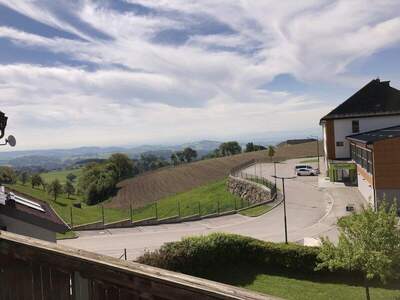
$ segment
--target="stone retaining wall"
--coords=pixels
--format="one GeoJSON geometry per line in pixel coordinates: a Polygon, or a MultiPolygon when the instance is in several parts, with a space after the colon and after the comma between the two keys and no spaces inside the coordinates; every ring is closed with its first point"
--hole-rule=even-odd
{"type": "Polygon", "coordinates": [[[227,183],[227,187],[229,192],[233,194],[238,196],[244,200],[248,201],[251,204],[255,204],[261,202],[270,201],[272,196],[271,195],[271,190],[267,187],[261,184],[251,181],[237,177],[229,176],[227,183]]]}

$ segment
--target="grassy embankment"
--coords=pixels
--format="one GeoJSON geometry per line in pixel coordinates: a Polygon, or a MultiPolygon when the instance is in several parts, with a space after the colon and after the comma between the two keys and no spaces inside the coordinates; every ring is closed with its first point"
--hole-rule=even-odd
{"type": "MultiPolygon", "coordinates": [[[[204,215],[231,210],[248,206],[250,204],[233,195],[226,190],[226,179],[202,186],[187,192],[182,193],[162,199],[157,202],[157,210],[155,204],[148,205],[144,207],[133,210],[133,220],[139,220],[156,217],[156,209],[158,219],[166,218],[178,215],[187,216],[199,214],[204,215]]],[[[77,203],[82,201],[81,196],[72,196],[69,200],[64,193],[56,201],[42,189],[36,188],[33,190],[29,184],[23,185],[19,183],[11,186],[9,186],[17,191],[48,202],[65,221],[70,224],[71,220],[71,211],[72,203],[77,203]]],[[[83,224],[102,220],[102,210],[101,205],[88,206],[82,203],[82,208],[72,208],[73,220],[73,225],[83,224]]],[[[104,215],[106,223],[130,218],[130,210],[104,207],[104,215]]],[[[265,205],[260,207],[252,208],[242,211],[243,215],[256,216],[266,212],[270,207],[265,205]]]]}

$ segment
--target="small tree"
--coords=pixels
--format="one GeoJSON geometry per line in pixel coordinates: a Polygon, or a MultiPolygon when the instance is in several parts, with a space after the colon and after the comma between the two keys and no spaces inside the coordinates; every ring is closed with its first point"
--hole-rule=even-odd
{"type": "Polygon", "coordinates": [[[20,175],[20,178],[19,178],[22,184],[25,185],[29,178],[29,177],[28,173],[24,171],[24,173],[23,171],[20,175]]]}
{"type": "Polygon", "coordinates": [[[183,150],[183,154],[185,158],[186,162],[190,162],[194,159],[197,158],[197,151],[196,151],[193,149],[189,147],[188,147],[183,150]]]}
{"type": "Polygon", "coordinates": [[[32,174],[31,180],[31,184],[32,188],[35,188],[37,186],[43,186],[44,182],[42,178],[39,174],[34,174],[33,176],[32,174]]]}
{"type": "Polygon", "coordinates": [[[70,195],[75,194],[75,188],[71,181],[68,180],[65,184],[64,187],[64,193],[68,194],[67,195],[68,200],[70,197],[70,195]]]}
{"type": "Polygon", "coordinates": [[[389,279],[394,279],[399,277],[398,268],[400,264],[400,231],[396,228],[397,220],[396,216],[397,212],[397,208],[394,204],[390,209],[382,205],[376,213],[371,207],[363,209],[362,213],[353,215],[340,219],[338,223],[339,229],[339,241],[337,247],[327,239],[322,239],[322,245],[319,258],[322,262],[318,264],[317,269],[327,268],[331,270],[338,269],[346,269],[350,271],[358,271],[363,273],[366,291],[366,298],[370,300],[369,289],[369,281],[373,279],[379,279],[383,284],[389,279]]]}
{"type": "Polygon", "coordinates": [[[275,147],[273,146],[268,146],[268,157],[269,155],[271,162],[272,160],[273,155],[274,157],[276,150],[275,152],[275,147]]]}
{"type": "Polygon", "coordinates": [[[171,157],[171,160],[174,166],[176,166],[178,163],[178,158],[176,154],[174,153],[172,153],[170,159],[171,157]]]}
{"type": "Polygon", "coordinates": [[[69,173],[66,177],[67,181],[71,181],[69,182],[73,183],[77,177],[75,174],[71,173],[69,173]]]}
{"type": "Polygon", "coordinates": [[[56,201],[59,195],[62,194],[63,190],[63,188],[61,184],[58,179],[55,179],[49,184],[47,190],[48,194],[53,196],[54,197],[54,201],[56,201]]]}
{"type": "Polygon", "coordinates": [[[251,152],[255,151],[254,147],[254,143],[252,142],[250,142],[246,144],[246,147],[245,152],[251,152]]]}

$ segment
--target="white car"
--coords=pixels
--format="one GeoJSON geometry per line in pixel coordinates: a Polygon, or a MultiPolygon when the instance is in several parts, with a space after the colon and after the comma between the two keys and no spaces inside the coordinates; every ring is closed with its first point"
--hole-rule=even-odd
{"type": "Polygon", "coordinates": [[[314,176],[318,174],[317,170],[313,169],[305,168],[300,168],[296,170],[296,174],[299,176],[314,176]]]}

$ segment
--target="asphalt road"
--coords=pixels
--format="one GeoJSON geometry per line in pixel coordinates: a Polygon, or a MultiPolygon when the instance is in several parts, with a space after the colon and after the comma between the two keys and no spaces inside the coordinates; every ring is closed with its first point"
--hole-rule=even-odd
{"type": "MultiPolygon", "coordinates": [[[[120,257],[123,253],[123,248],[127,249],[128,259],[134,259],[145,251],[156,249],[166,242],[175,241],[187,236],[207,234],[213,232],[225,232],[245,235],[264,240],[280,242],[284,240],[283,204],[281,204],[269,212],[259,217],[253,218],[240,215],[233,215],[184,223],[141,227],[80,232],[80,237],[76,239],[62,240],[57,243],[116,257],[120,257]]],[[[345,205],[350,201],[358,206],[362,204],[362,200],[354,188],[335,187],[331,188],[320,188],[318,184],[318,177],[299,177],[285,182],[288,235],[289,241],[299,242],[308,237],[327,236],[334,240],[338,237],[335,225],[337,218],[345,214],[345,205]]],[[[272,176],[274,172],[273,164],[259,164],[244,171],[248,173],[261,175],[273,181],[272,176]]],[[[294,167],[300,160],[291,160],[277,166],[277,175],[282,176],[294,176],[294,167]]],[[[282,189],[281,182],[277,181],[278,187],[282,189]]]]}

